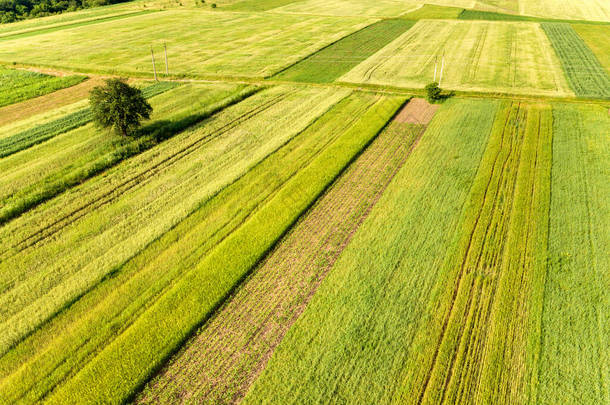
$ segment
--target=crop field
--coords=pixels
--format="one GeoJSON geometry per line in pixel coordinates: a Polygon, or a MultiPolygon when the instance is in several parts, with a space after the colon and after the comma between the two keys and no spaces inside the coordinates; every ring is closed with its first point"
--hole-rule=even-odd
{"type": "Polygon", "coordinates": [[[610,98],[610,77],[595,55],[569,24],[563,23],[542,23],[541,25],[547,35],[558,55],[570,85],[577,96],[610,98]]]}
{"type": "Polygon", "coordinates": [[[567,95],[571,94],[558,59],[554,54],[544,33],[537,24],[523,23],[472,22],[424,20],[419,22],[400,37],[341,77],[339,81],[418,88],[434,80],[436,67],[438,81],[443,66],[442,86],[456,90],[557,95],[567,95]]]}
{"type": "Polygon", "coordinates": [[[572,27],[594,54],[596,58],[606,70],[607,74],[610,75],[610,41],[605,40],[610,34],[610,26],[602,26],[579,24],[573,24],[572,27]]]}
{"type": "Polygon", "coordinates": [[[196,10],[172,10],[128,18],[128,30],[123,20],[100,23],[95,26],[100,30],[93,30],[88,27],[67,28],[56,32],[20,39],[4,41],[0,53],[0,60],[52,65],[89,71],[127,73],[148,73],[152,71],[150,49],[152,43],[160,56],[163,49],[163,41],[167,42],[169,64],[173,74],[189,74],[195,76],[230,76],[261,77],[268,76],[348,34],[369,24],[372,20],[364,18],[300,16],[268,14],[215,13],[196,10]],[[55,52],[47,51],[51,43],[55,52]]]}
{"type": "Polygon", "coordinates": [[[63,88],[72,86],[81,82],[87,78],[83,76],[78,76],[58,77],[22,70],[9,69],[0,67],[0,107],[2,107],[28,99],[44,95],[63,88]]]}
{"type": "MultiPolygon", "coordinates": [[[[610,7],[603,0],[327,0],[135,0],[35,18],[8,2],[0,7],[0,20],[26,19],[0,26],[0,372],[0,405],[64,404],[495,404],[610,405],[610,7]],[[116,77],[141,90],[153,113],[125,134],[101,125],[91,90],[116,77]]],[[[121,96],[104,119],[124,114],[128,96],[121,96]]]]}
{"type": "Polygon", "coordinates": [[[276,75],[274,79],[280,80],[314,82],[332,82],[375,53],[411,27],[414,23],[398,19],[388,19],[375,23],[340,40],[325,48],[276,75]]]}

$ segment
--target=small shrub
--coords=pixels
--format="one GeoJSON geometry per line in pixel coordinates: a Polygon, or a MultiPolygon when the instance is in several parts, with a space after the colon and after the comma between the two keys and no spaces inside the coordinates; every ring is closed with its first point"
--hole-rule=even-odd
{"type": "Polygon", "coordinates": [[[426,100],[431,103],[437,102],[438,101],[442,99],[441,90],[437,82],[433,82],[425,86],[424,90],[426,91],[426,100]]]}

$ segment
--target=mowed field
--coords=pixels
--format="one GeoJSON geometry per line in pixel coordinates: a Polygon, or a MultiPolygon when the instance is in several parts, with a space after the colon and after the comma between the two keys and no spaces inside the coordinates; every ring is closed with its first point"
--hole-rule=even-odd
{"type": "Polygon", "coordinates": [[[385,0],[373,3],[360,0],[220,0],[214,8],[206,1],[136,1],[0,26],[0,185],[0,404],[304,404],[606,404],[610,402],[610,81],[608,6],[603,1],[515,0],[385,0]],[[112,73],[123,75],[153,106],[152,116],[129,138],[95,126],[87,94],[112,73]],[[433,105],[423,98],[423,87],[440,77],[444,98],[433,105]],[[155,53],[158,81],[152,80],[151,47],[155,53]],[[165,74],[164,43],[168,50],[169,75],[165,74]]]}

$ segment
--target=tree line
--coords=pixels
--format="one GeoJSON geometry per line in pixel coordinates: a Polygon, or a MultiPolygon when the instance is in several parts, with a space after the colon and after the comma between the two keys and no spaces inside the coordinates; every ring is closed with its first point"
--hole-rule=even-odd
{"type": "Polygon", "coordinates": [[[44,16],[61,13],[67,11],[73,11],[86,8],[107,5],[127,1],[129,0],[0,0],[0,23],[8,23],[25,19],[44,16]]]}

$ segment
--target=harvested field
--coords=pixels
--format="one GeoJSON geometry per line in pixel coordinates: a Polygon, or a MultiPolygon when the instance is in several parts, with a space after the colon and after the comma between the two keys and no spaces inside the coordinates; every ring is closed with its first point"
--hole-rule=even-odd
{"type": "Polygon", "coordinates": [[[414,1],[379,0],[372,2],[365,0],[335,0],[331,1],[319,0],[307,0],[303,1],[291,1],[289,5],[274,9],[273,12],[282,13],[290,13],[312,15],[345,16],[396,17],[420,6],[414,1]]]}
{"type": "Polygon", "coordinates": [[[553,52],[548,39],[538,24],[511,22],[470,22],[451,20],[421,20],[411,29],[337,80],[352,83],[365,83],[412,88],[421,88],[434,80],[436,71],[436,81],[442,81],[440,87],[467,91],[500,92],[524,94],[572,95],[559,61],[553,52]],[[440,79],[441,66],[444,76],[440,79]]]}
{"type": "Polygon", "coordinates": [[[400,112],[395,119],[398,122],[424,125],[428,125],[434,116],[436,112],[440,107],[440,105],[428,103],[425,99],[419,98],[412,98],[409,102],[400,112]]]}
{"type": "Polygon", "coordinates": [[[425,127],[395,122],[389,125],[286,236],[253,274],[194,338],[147,387],[137,402],[146,403],[171,402],[199,402],[232,403],[238,402],[264,367],[271,354],[286,332],[302,312],[320,284],[393,177],[404,163],[425,127]]]}
{"type": "Polygon", "coordinates": [[[68,105],[87,98],[90,90],[101,83],[101,80],[94,78],[85,81],[79,84],[63,89],[32,99],[0,108],[0,126],[6,125],[17,120],[23,120],[35,116],[52,109],[68,105]]]}
{"type": "Polygon", "coordinates": [[[567,79],[576,95],[586,97],[593,97],[610,98],[610,76],[606,71],[594,54],[574,30],[571,25],[564,23],[542,23],[541,26],[547,35],[560,60],[567,79]]]}

